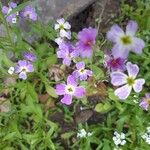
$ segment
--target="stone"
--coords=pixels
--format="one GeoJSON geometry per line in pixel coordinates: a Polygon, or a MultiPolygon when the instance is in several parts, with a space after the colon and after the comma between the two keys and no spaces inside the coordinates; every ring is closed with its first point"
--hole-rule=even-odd
{"type": "Polygon", "coordinates": [[[51,19],[56,19],[62,16],[69,18],[70,18],[75,15],[79,13],[84,9],[91,4],[97,0],[35,0],[35,4],[38,10],[40,18],[44,23],[48,23],[51,19]]]}

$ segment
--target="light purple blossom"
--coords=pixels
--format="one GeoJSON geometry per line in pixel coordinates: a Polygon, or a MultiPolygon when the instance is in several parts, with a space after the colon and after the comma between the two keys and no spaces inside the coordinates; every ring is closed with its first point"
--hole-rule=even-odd
{"type": "Polygon", "coordinates": [[[140,105],[140,108],[141,106],[144,110],[148,111],[148,108],[150,104],[150,93],[148,93],[144,95],[146,96],[144,97],[143,97],[139,105],[140,105]]]}
{"type": "Polygon", "coordinates": [[[81,98],[85,96],[86,92],[85,88],[81,87],[83,86],[78,86],[78,85],[74,77],[70,75],[71,76],[68,76],[67,80],[67,84],[58,84],[56,87],[56,91],[57,95],[64,95],[64,96],[61,100],[61,101],[63,104],[70,105],[72,103],[72,99],[75,95],[76,98],[81,98]]]}
{"type": "Polygon", "coordinates": [[[81,31],[78,33],[78,38],[77,47],[80,53],[80,56],[83,57],[91,57],[93,53],[93,47],[96,41],[96,37],[98,33],[99,32],[95,29],[90,27],[89,28],[85,28],[81,31]]]}
{"type": "Polygon", "coordinates": [[[15,73],[18,73],[19,74],[19,78],[25,80],[27,79],[27,73],[32,72],[34,71],[34,67],[33,67],[32,63],[26,60],[22,60],[18,61],[18,62],[15,68],[15,73]]]}
{"type": "Polygon", "coordinates": [[[145,45],[144,41],[141,39],[136,37],[136,34],[138,27],[137,23],[134,21],[129,21],[128,25],[126,27],[126,32],[125,32],[117,25],[113,25],[110,30],[107,34],[107,38],[108,40],[113,42],[115,45],[113,46],[112,53],[114,57],[122,57],[127,58],[129,51],[132,51],[138,54],[141,54],[143,49],[145,45]]]}
{"type": "Polygon", "coordinates": [[[29,5],[30,6],[26,6],[23,11],[20,12],[20,16],[27,19],[32,19],[30,20],[36,21],[37,19],[37,14],[35,8],[29,5]]]}
{"type": "Polygon", "coordinates": [[[79,56],[79,54],[74,45],[73,45],[69,42],[63,42],[63,43],[59,45],[59,51],[58,49],[57,54],[58,58],[62,58],[63,60],[63,64],[68,65],[66,66],[70,66],[72,60],[75,58],[79,56]]]}
{"type": "Polygon", "coordinates": [[[30,52],[25,52],[23,55],[24,59],[29,60],[27,61],[35,62],[37,58],[36,55],[30,52]]]}
{"type": "Polygon", "coordinates": [[[8,15],[6,18],[7,22],[12,23],[16,23],[17,18],[17,14],[15,13],[14,13],[10,15],[9,14],[12,10],[13,9],[18,6],[17,5],[17,4],[13,2],[11,2],[8,4],[8,8],[7,6],[3,6],[2,9],[2,11],[4,15],[8,15]]]}
{"type": "Polygon", "coordinates": [[[85,63],[83,62],[78,62],[76,65],[77,70],[74,71],[73,74],[74,77],[77,78],[79,77],[81,81],[83,80],[87,80],[88,77],[93,75],[93,72],[90,70],[85,69],[85,63]]]}
{"type": "Polygon", "coordinates": [[[137,76],[139,71],[139,67],[135,64],[133,64],[130,62],[128,62],[126,66],[126,67],[128,74],[127,76],[125,73],[123,73],[118,71],[114,72],[111,73],[111,83],[115,86],[122,86],[120,87],[119,88],[115,90],[115,95],[119,97],[122,100],[128,99],[126,98],[130,95],[132,88],[133,88],[136,93],[138,93],[142,91],[143,85],[145,82],[145,80],[143,79],[136,79],[137,76]]]}
{"type": "Polygon", "coordinates": [[[71,39],[71,31],[70,33],[71,25],[69,24],[70,23],[64,20],[66,19],[62,18],[61,19],[57,19],[57,23],[56,23],[54,28],[56,28],[54,29],[59,31],[59,35],[61,38],[65,38],[66,36],[67,39],[71,39]]]}
{"type": "Polygon", "coordinates": [[[116,58],[115,58],[111,55],[105,55],[105,59],[104,66],[110,71],[125,71],[126,69],[125,62],[127,61],[125,59],[120,57],[116,58]]]}

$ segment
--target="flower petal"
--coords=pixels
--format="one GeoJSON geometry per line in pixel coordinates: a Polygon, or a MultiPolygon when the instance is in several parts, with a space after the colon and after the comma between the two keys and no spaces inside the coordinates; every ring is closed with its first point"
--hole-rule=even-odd
{"type": "Polygon", "coordinates": [[[111,76],[111,83],[115,86],[119,86],[124,84],[127,83],[127,75],[121,72],[112,72],[110,76],[111,76]]]}
{"type": "Polygon", "coordinates": [[[70,85],[77,86],[77,83],[75,77],[71,75],[69,75],[67,79],[67,84],[70,85]]]}
{"type": "Polygon", "coordinates": [[[132,89],[132,87],[127,85],[125,85],[115,90],[115,95],[117,96],[122,100],[128,99],[126,98],[129,96],[132,89]]]}
{"type": "Polygon", "coordinates": [[[66,94],[65,89],[66,85],[64,84],[59,84],[57,85],[56,86],[56,94],[58,95],[62,95],[66,94]]]}
{"type": "Polygon", "coordinates": [[[85,96],[86,92],[85,88],[84,88],[80,86],[76,88],[75,95],[77,98],[81,98],[85,96]]]}
{"type": "Polygon", "coordinates": [[[133,77],[135,79],[139,71],[139,67],[135,64],[133,64],[130,62],[128,62],[126,66],[129,77],[133,77]]]}
{"type": "Polygon", "coordinates": [[[25,80],[27,79],[27,74],[25,72],[22,72],[19,74],[19,78],[25,80]]]}
{"type": "Polygon", "coordinates": [[[71,29],[71,25],[67,22],[64,23],[64,28],[68,30],[71,29]]]}
{"type": "Polygon", "coordinates": [[[68,65],[66,66],[70,66],[71,62],[71,59],[67,58],[66,58],[64,59],[63,60],[63,64],[68,65]]]}
{"type": "Polygon", "coordinates": [[[85,63],[83,62],[78,62],[76,65],[77,69],[84,69],[85,67],[85,63]]]}
{"type": "Polygon", "coordinates": [[[61,25],[62,23],[63,25],[65,21],[64,18],[60,18],[62,19],[57,19],[57,22],[61,25]]]}
{"type": "Polygon", "coordinates": [[[117,42],[119,37],[124,35],[124,31],[117,25],[113,25],[110,30],[110,31],[107,32],[107,38],[108,40],[113,42],[116,43],[117,42]]]}
{"type": "Polygon", "coordinates": [[[139,38],[134,37],[133,40],[133,44],[132,48],[133,46],[132,51],[138,54],[141,54],[143,49],[145,46],[145,44],[143,40],[139,38]]]}
{"type": "Polygon", "coordinates": [[[133,21],[129,21],[129,22],[126,28],[126,34],[132,36],[134,36],[136,34],[138,27],[138,26],[137,22],[133,21]]]}
{"type": "Polygon", "coordinates": [[[70,105],[72,102],[72,96],[67,94],[65,95],[64,96],[61,100],[62,103],[68,105],[70,105]]]}
{"type": "Polygon", "coordinates": [[[147,100],[143,98],[144,99],[140,102],[139,106],[143,108],[144,110],[148,111],[149,104],[147,100]]]}
{"type": "Polygon", "coordinates": [[[119,58],[120,57],[124,59],[126,59],[128,57],[129,51],[130,49],[122,45],[122,43],[118,43],[114,45],[112,49],[112,54],[114,57],[115,58],[119,58]]]}
{"type": "Polygon", "coordinates": [[[135,84],[133,86],[134,91],[138,93],[142,91],[143,85],[145,82],[145,80],[143,79],[137,79],[136,81],[135,79],[135,84]]]}

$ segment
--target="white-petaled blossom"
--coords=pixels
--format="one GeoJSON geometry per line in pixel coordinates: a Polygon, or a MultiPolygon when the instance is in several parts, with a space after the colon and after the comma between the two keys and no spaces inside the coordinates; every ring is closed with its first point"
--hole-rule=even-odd
{"type": "Polygon", "coordinates": [[[145,133],[141,136],[145,141],[147,143],[150,145],[150,127],[147,127],[147,132],[145,133]]]}
{"type": "Polygon", "coordinates": [[[11,76],[14,72],[15,68],[14,67],[10,67],[8,70],[8,72],[11,76]]]}
{"type": "Polygon", "coordinates": [[[71,25],[69,24],[70,23],[64,20],[66,19],[62,18],[61,19],[57,19],[57,22],[54,27],[55,30],[58,31],[59,37],[55,39],[55,42],[59,45],[62,39],[63,40],[64,38],[71,39],[71,33],[70,28],[71,30],[71,25]]]}
{"type": "Polygon", "coordinates": [[[90,132],[86,132],[85,129],[83,129],[79,130],[79,132],[77,133],[77,137],[80,138],[88,137],[92,136],[92,133],[90,132]]]}
{"type": "Polygon", "coordinates": [[[125,145],[126,144],[125,135],[124,133],[120,133],[120,135],[116,130],[114,133],[113,140],[116,146],[121,145],[125,145]]]}

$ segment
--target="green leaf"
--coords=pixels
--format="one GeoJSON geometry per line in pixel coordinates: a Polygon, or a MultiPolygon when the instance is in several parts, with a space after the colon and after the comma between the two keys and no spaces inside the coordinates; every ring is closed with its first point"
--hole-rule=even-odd
{"type": "Polygon", "coordinates": [[[105,76],[103,70],[95,65],[91,65],[90,67],[92,68],[93,72],[94,75],[97,80],[100,79],[104,78],[105,76]]]}
{"type": "Polygon", "coordinates": [[[46,84],[45,86],[47,93],[51,96],[55,98],[58,98],[58,94],[57,96],[55,89],[52,87],[46,84]]]}

